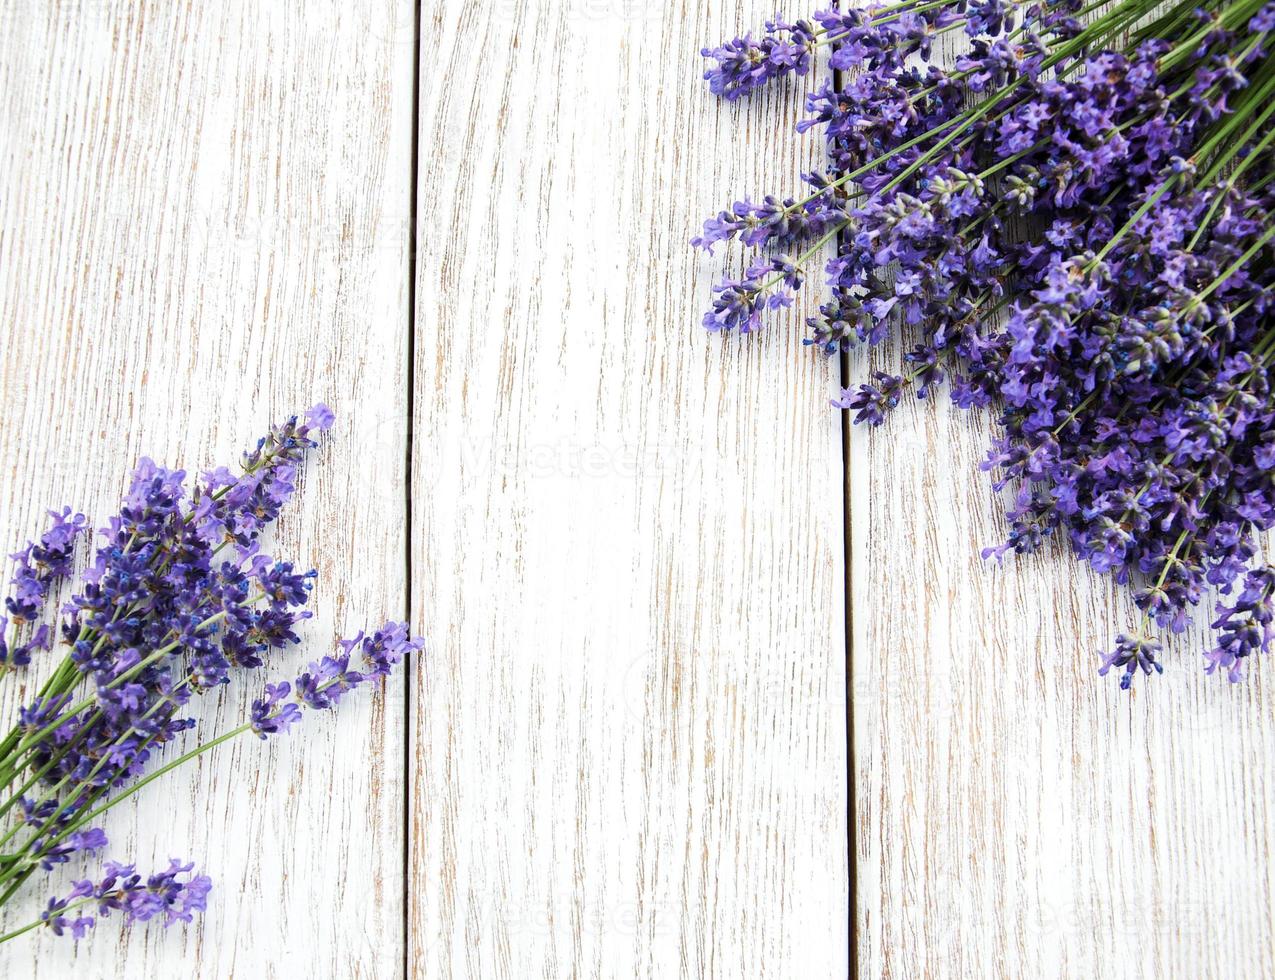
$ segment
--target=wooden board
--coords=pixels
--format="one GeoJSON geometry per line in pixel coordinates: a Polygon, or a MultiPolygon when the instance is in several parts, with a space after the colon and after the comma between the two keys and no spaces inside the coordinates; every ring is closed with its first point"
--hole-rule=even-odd
{"type": "MultiPolygon", "coordinates": [[[[1271,802],[1275,710],[1262,669],[1242,688],[1199,675],[1200,633],[1175,643],[1164,676],[1128,695],[1094,674],[1097,654],[1134,615],[1126,594],[1055,550],[995,567],[977,557],[1004,529],[980,461],[992,423],[938,401],[902,407],[881,431],[853,430],[843,471],[840,418],[825,407],[837,371],[799,347],[812,296],[753,339],[709,337],[697,325],[723,263],[686,246],[703,217],[739,195],[791,190],[820,148],[792,133],[805,83],[728,107],[699,84],[700,46],[761,25],[773,5],[605,0],[423,1],[419,64],[412,2],[16,2],[0,6],[0,522],[3,551],[39,529],[43,507],[64,502],[105,517],[139,454],[195,468],[228,461],[272,419],[321,398],[338,408],[340,423],[279,531],[278,548],[322,572],[309,646],[284,663],[290,674],[337,635],[406,610],[432,642],[424,667],[293,739],[228,746],[111,815],[109,853],[149,867],[187,856],[216,877],[212,908],[194,927],[123,933],[112,923],[77,948],[45,934],[0,947],[0,976],[399,977],[837,977],[850,968],[849,895],[855,889],[859,976],[1268,977],[1275,962],[1271,802]],[[853,708],[854,781],[847,780],[846,708],[853,708]],[[851,704],[845,696],[846,615],[852,628],[851,704]],[[846,849],[852,812],[856,882],[846,849]]],[[[254,690],[236,687],[201,707],[214,729],[241,718],[254,690]]],[[[852,380],[899,363],[897,345],[849,360],[852,380]]],[[[90,870],[77,864],[29,891],[24,913],[90,870]]],[[[0,689],[0,713],[10,718],[22,692],[0,689]]]]}
{"type": "Polygon", "coordinates": [[[422,7],[419,221],[423,231],[417,285],[413,546],[415,612],[433,637],[433,652],[412,690],[410,968],[417,977],[843,977],[847,964],[847,860],[840,419],[825,407],[833,379],[825,363],[802,353],[798,316],[753,339],[710,337],[697,325],[722,261],[693,255],[686,243],[704,217],[742,193],[761,193],[813,163],[819,149],[792,133],[804,89],[800,82],[752,106],[725,107],[699,82],[701,44],[758,24],[774,11],[761,2],[686,4],[534,1],[507,5],[428,0],[422,7]]]}
{"type": "MultiPolygon", "coordinates": [[[[278,674],[290,674],[368,621],[404,615],[407,295],[413,12],[409,3],[262,3],[21,3],[5,5],[0,45],[0,312],[5,347],[0,373],[0,524],[6,552],[41,526],[44,507],[67,502],[105,520],[139,454],[193,469],[235,460],[272,420],[324,398],[341,418],[279,530],[278,550],[318,567],[321,577],[305,649],[283,658],[278,674]]],[[[193,860],[216,879],[210,910],[191,928],[121,930],[115,918],[78,946],[42,933],[0,947],[0,977],[233,977],[381,977],[401,975],[403,951],[403,694],[401,680],[384,694],[343,705],[340,718],[309,718],[306,731],[267,745],[249,737],[165,778],[107,818],[108,856],[162,868],[170,855],[193,860]]],[[[34,918],[49,896],[93,869],[78,863],[32,885],[5,923],[34,918]]],[[[199,709],[216,730],[240,722],[256,689],[238,685],[199,709]]],[[[7,684],[0,712],[12,719],[18,694],[7,684]]]]}
{"type": "MultiPolygon", "coordinates": [[[[1059,545],[1001,566],[980,561],[978,549],[1004,539],[1000,505],[977,467],[993,434],[990,416],[964,413],[943,401],[902,405],[881,430],[852,432],[850,470],[854,614],[854,725],[860,976],[1267,977],[1275,960],[1270,856],[1275,850],[1270,792],[1275,756],[1275,713],[1264,663],[1243,686],[1202,675],[1203,632],[1171,642],[1163,677],[1140,678],[1131,696],[1097,674],[1098,654],[1137,614],[1125,591],[1073,561],[1059,545]]],[[[880,368],[899,367],[897,349],[871,359],[880,368]]],[[[853,376],[866,380],[869,361],[853,363],[853,376]]]]}
{"type": "MultiPolygon", "coordinates": [[[[1138,679],[1131,696],[1097,673],[1098,655],[1139,621],[1128,591],[1076,562],[1061,541],[1031,557],[984,563],[978,552],[1005,539],[1004,506],[979,468],[995,433],[991,414],[962,412],[943,395],[902,405],[879,430],[852,429],[847,476],[851,546],[853,725],[859,976],[869,977],[1269,978],[1275,970],[1275,883],[1271,871],[1275,728],[1270,663],[1257,664],[1244,686],[1202,675],[1205,630],[1168,641],[1164,676],[1138,679]]],[[[850,357],[850,380],[864,382],[874,367],[901,373],[901,344],[850,357]]],[[[937,56],[950,65],[962,40],[949,34],[937,56]]]]}
{"type": "MultiPolygon", "coordinates": [[[[1137,613],[1124,591],[1075,563],[1060,547],[1001,566],[979,561],[978,548],[1004,538],[999,504],[977,466],[992,435],[991,419],[940,402],[903,405],[881,429],[853,431],[849,478],[853,504],[854,682],[859,949],[862,976],[1266,977],[1274,960],[1271,910],[1271,760],[1275,760],[1275,720],[1264,663],[1243,687],[1201,675],[1202,630],[1173,641],[1162,678],[1141,678],[1131,696],[1097,674],[1098,654],[1137,613]]],[[[898,352],[882,352],[873,363],[898,367],[898,352]]],[[[866,381],[867,361],[853,371],[866,381]]]]}

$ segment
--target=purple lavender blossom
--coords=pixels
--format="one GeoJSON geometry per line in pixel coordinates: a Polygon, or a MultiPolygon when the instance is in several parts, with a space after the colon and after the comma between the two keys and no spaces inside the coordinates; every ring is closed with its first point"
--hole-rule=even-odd
{"type": "Polygon", "coordinates": [[[1112,668],[1124,668],[1124,672],[1120,676],[1120,687],[1128,690],[1136,670],[1140,668],[1144,674],[1150,674],[1153,670],[1158,673],[1163,673],[1163,668],[1156,658],[1162,650],[1159,642],[1142,635],[1127,636],[1122,634],[1117,639],[1116,648],[1110,653],[1104,655],[1098,672],[1103,676],[1112,668]]]}
{"type": "Polygon", "coordinates": [[[39,862],[41,868],[49,872],[55,865],[65,863],[76,853],[87,853],[104,848],[108,843],[106,835],[97,827],[71,833],[63,842],[43,850],[39,862]]]}
{"type": "Polygon", "coordinates": [[[16,628],[37,621],[52,587],[71,574],[75,543],[78,537],[87,532],[89,524],[83,513],[72,516],[70,508],[60,510],[47,512],[54,521],[37,542],[30,542],[21,550],[11,555],[16,564],[12,592],[5,602],[8,617],[0,616],[0,669],[27,666],[35,650],[49,650],[51,643],[50,631],[47,625],[38,625],[24,643],[9,645],[5,637],[10,623],[16,628]]]}
{"type": "Polygon", "coordinates": [[[69,931],[76,941],[83,937],[99,918],[107,918],[114,912],[121,912],[126,926],[162,917],[165,928],[177,922],[192,922],[194,912],[205,912],[212,879],[204,875],[188,875],[194,866],[172,860],[167,870],[142,879],[133,866],[109,862],[104,865],[104,877],[96,883],[88,880],[77,881],[65,899],[51,898],[40,920],[57,936],[69,931]],[[67,911],[91,908],[93,914],[85,913],[69,919],[67,911]]]}
{"type": "Polygon", "coordinates": [[[272,734],[286,733],[290,727],[301,719],[301,709],[297,704],[284,702],[291,692],[291,683],[285,681],[266,685],[263,697],[252,702],[251,716],[252,729],[262,740],[272,734]]]}
{"type": "MultiPolygon", "coordinates": [[[[709,330],[757,331],[767,307],[788,305],[809,261],[823,262],[829,297],[809,322],[808,346],[830,356],[901,333],[909,342],[905,374],[879,372],[831,401],[861,423],[880,425],[908,391],[925,398],[947,381],[959,407],[996,406],[1002,431],[985,464],[998,488],[1015,488],[1005,540],[983,551],[989,557],[1031,552],[1057,533],[1082,561],[1130,586],[1145,621],[1102,659],[1101,673],[1124,667],[1121,684],[1162,669],[1151,627],[1181,633],[1208,591],[1246,582],[1239,604],[1219,608],[1219,641],[1206,663],[1236,679],[1247,656],[1268,649],[1267,599],[1249,589],[1256,534],[1275,526],[1275,334],[1269,329],[1275,285],[1275,79],[1267,34],[1275,30],[1275,5],[1195,8],[1179,0],[1134,28],[1151,6],[1127,0],[1097,15],[1077,0],[1057,0],[1024,8],[990,0],[984,3],[896,4],[815,14],[815,40],[841,78],[816,85],[799,131],[822,129],[829,162],[808,202],[763,197],[761,206],[744,200],[710,220],[694,244],[703,248],[734,239],[761,248],[816,242],[801,259],[761,256],[742,280],[721,282],[704,324],[709,330]],[[972,40],[951,69],[927,63],[935,34],[960,27],[972,40]],[[775,268],[792,270],[787,296],[771,304],[775,268]],[[1108,50],[1119,16],[1133,32],[1121,50],[1108,50]]],[[[731,97],[757,88],[750,78],[731,97]]]]}
{"type": "Polygon", "coordinates": [[[755,41],[748,34],[726,42],[715,48],[704,48],[700,54],[716,61],[716,65],[706,70],[703,77],[709,82],[712,93],[732,101],[755,91],[775,79],[791,72],[804,77],[809,71],[815,42],[813,25],[806,21],[798,21],[791,24],[776,18],[766,24],[766,33],[760,41],[755,41]]]}
{"type": "Polygon", "coordinates": [[[339,641],[341,652],[336,657],[328,656],[311,664],[293,683],[283,682],[266,686],[264,696],[252,702],[251,729],[261,738],[287,730],[302,717],[301,706],[315,710],[333,709],[348,692],[377,678],[387,677],[393,668],[407,656],[423,649],[423,639],[410,636],[407,623],[389,622],[369,636],[361,632],[352,638],[339,641]],[[356,654],[361,655],[363,670],[351,669],[350,662],[356,654]],[[285,699],[293,692],[297,703],[287,703],[285,699]]]}
{"type": "Polygon", "coordinates": [[[1268,653],[1275,642],[1275,568],[1269,565],[1249,571],[1239,596],[1230,604],[1218,603],[1218,617],[1212,624],[1212,628],[1221,631],[1217,645],[1206,654],[1206,673],[1212,673],[1219,668],[1225,669],[1229,680],[1234,683],[1240,680],[1246,658],[1255,653],[1268,653]]]}

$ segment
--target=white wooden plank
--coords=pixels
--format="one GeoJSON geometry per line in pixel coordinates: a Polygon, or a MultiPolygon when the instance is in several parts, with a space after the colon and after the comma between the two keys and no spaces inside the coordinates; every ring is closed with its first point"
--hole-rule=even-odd
{"type": "MultiPolygon", "coordinates": [[[[1059,545],[999,567],[981,562],[977,549],[1003,539],[1001,509],[977,465],[994,431],[989,416],[968,415],[941,401],[901,406],[881,430],[853,432],[851,465],[854,615],[854,693],[861,974],[867,976],[1266,977],[1274,960],[1270,856],[1275,849],[1270,794],[1275,756],[1275,715],[1265,663],[1240,687],[1201,674],[1202,631],[1169,644],[1164,676],[1140,679],[1131,695],[1096,674],[1098,652],[1138,614],[1123,590],[1072,561],[1059,545]]],[[[899,366],[898,350],[882,351],[875,366],[899,366]]],[[[854,375],[866,379],[867,362],[854,364],[854,375]]]]}
{"type": "MultiPolygon", "coordinates": [[[[1269,868],[1275,845],[1270,787],[1275,779],[1275,703],[1270,696],[1271,664],[1258,664],[1242,687],[1201,675],[1204,630],[1168,642],[1164,676],[1138,679],[1131,695],[1096,673],[1099,655],[1140,618],[1126,590],[1075,562],[1062,541],[1002,566],[981,562],[979,550],[1005,540],[1004,508],[978,468],[996,431],[990,413],[963,413],[945,396],[903,404],[879,430],[852,429],[849,468],[859,974],[866,977],[1267,978],[1275,966],[1275,885],[1269,868]]],[[[900,344],[893,342],[867,356],[851,356],[851,380],[866,381],[873,367],[900,373],[900,344]]]]}
{"type": "MultiPolygon", "coordinates": [[[[360,624],[403,614],[407,300],[413,9],[405,0],[349,3],[235,2],[7,4],[0,42],[0,309],[5,355],[0,367],[0,530],[7,546],[39,527],[43,506],[66,502],[105,518],[139,454],[195,468],[233,460],[271,420],[324,398],[339,411],[338,426],[282,524],[276,547],[321,570],[308,648],[281,661],[288,674],[360,624]]],[[[275,743],[235,743],[154,785],[106,820],[111,857],[134,859],[145,869],[187,856],[216,879],[210,911],[190,928],[140,928],[126,937],[109,921],[79,945],[39,933],[0,947],[0,976],[98,978],[159,975],[217,978],[400,976],[403,968],[403,707],[401,682],[275,743]]],[[[73,866],[32,887],[4,922],[23,922],[89,867],[73,866]]],[[[218,729],[242,719],[255,689],[235,687],[201,711],[218,729]]],[[[12,720],[17,699],[10,689],[0,708],[12,720]]]]}
{"type": "Polygon", "coordinates": [[[422,9],[419,217],[414,548],[416,616],[431,628],[432,654],[413,688],[411,975],[436,977],[839,976],[847,971],[846,786],[840,433],[827,365],[801,353],[801,309],[754,339],[707,337],[698,324],[720,261],[693,255],[686,244],[704,216],[739,194],[769,191],[818,159],[818,148],[794,135],[804,84],[749,105],[723,106],[699,83],[701,45],[760,24],[773,11],[763,3],[531,2],[493,5],[431,0],[422,9]]]}

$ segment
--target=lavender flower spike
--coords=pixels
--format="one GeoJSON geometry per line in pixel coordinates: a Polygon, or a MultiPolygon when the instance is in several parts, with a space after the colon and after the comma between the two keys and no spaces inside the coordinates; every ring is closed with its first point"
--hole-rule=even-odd
{"type": "Polygon", "coordinates": [[[205,912],[212,883],[207,875],[189,875],[194,865],[172,860],[167,870],[149,876],[144,881],[132,865],[106,862],[100,881],[81,880],[76,882],[64,898],[51,897],[36,921],[0,936],[1,943],[43,926],[58,936],[69,934],[76,941],[81,940],[100,918],[107,918],[114,912],[121,912],[126,927],[162,916],[165,928],[177,922],[192,922],[194,912],[205,912]]]}
{"type": "Polygon", "coordinates": [[[48,512],[53,521],[37,543],[31,541],[21,550],[11,555],[16,563],[12,594],[4,600],[8,617],[0,616],[0,669],[25,666],[30,663],[32,653],[37,650],[47,650],[50,646],[49,627],[40,625],[25,643],[9,646],[6,639],[7,627],[11,624],[18,627],[38,619],[51,589],[60,581],[70,575],[76,539],[88,531],[89,522],[83,514],[71,514],[70,507],[48,512]]]}
{"type": "Polygon", "coordinates": [[[410,636],[406,623],[389,622],[369,636],[361,632],[352,638],[340,641],[341,653],[335,657],[327,656],[311,664],[293,683],[283,682],[266,686],[264,696],[252,702],[250,729],[261,738],[286,731],[302,717],[301,706],[315,710],[333,709],[347,693],[375,678],[388,676],[392,669],[407,656],[424,648],[423,638],[410,636]],[[350,661],[358,654],[360,669],[353,669],[350,661]],[[297,703],[287,703],[288,694],[294,694],[297,703]]]}
{"type": "Polygon", "coordinates": [[[732,101],[755,91],[775,79],[790,72],[803,76],[808,73],[815,44],[815,30],[808,21],[800,20],[791,25],[777,18],[766,24],[766,35],[759,41],[754,41],[749,34],[726,42],[715,48],[703,48],[700,54],[717,62],[706,70],[703,77],[709,82],[711,92],[732,101]]]}

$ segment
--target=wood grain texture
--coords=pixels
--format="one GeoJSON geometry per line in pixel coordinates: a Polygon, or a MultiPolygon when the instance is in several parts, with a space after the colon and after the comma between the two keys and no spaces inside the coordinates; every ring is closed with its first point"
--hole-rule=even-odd
{"type": "MultiPolygon", "coordinates": [[[[853,430],[849,468],[851,568],[844,568],[840,420],[824,407],[834,372],[799,348],[801,308],[753,339],[707,337],[696,325],[721,261],[691,254],[685,242],[705,215],[735,196],[774,190],[819,157],[816,143],[793,135],[803,83],[731,107],[697,84],[700,44],[760,25],[771,6],[650,0],[426,0],[421,8],[416,324],[407,322],[414,15],[412,3],[8,1],[0,6],[0,529],[5,549],[38,530],[44,506],[65,502],[104,517],[139,454],[196,467],[227,461],[272,419],[322,397],[338,408],[340,424],[279,531],[278,550],[321,569],[309,654],[372,619],[401,614],[410,546],[413,623],[430,638],[430,657],[410,677],[410,734],[401,685],[311,724],[305,738],[233,745],[156,785],[108,819],[112,855],[150,866],[189,856],[217,876],[212,909],[192,928],[124,934],[111,924],[77,948],[44,936],[0,947],[0,976],[398,977],[458,977],[843,977],[848,893],[843,581],[851,580],[859,975],[866,977],[1270,977],[1275,959],[1272,805],[1275,711],[1263,670],[1240,688],[1198,674],[1199,633],[1176,642],[1164,676],[1126,696],[1094,673],[1096,654],[1134,614],[1124,592],[1052,550],[995,567],[977,557],[1005,531],[980,461],[992,423],[938,402],[903,405],[883,430],[853,430]],[[411,540],[405,491],[408,337],[415,333],[411,540]]],[[[214,728],[241,718],[252,691],[236,688],[201,707],[214,728]]],[[[897,344],[850,360],[853,381],[899,361],[897,344]]],[[[9,718],[25,692],[0,690],[0,713],[9,718]]],[[[49,893],[89,870],[75,865],[49,880],[49,893]]]]}
{"type": "MultiPolygon", "coordinates": [[[[906,401],[879,430],[852,429],[848,469],[850,525],[859,976],[865,977],[1268,978],[1275,974],[1275,838],[1270,787],[1275,780],[1275,711],[1269,662],[1257,666],[1244,686],[1202,675],[1203,629],[1168,642],[1164,676],[1138,679],[1131,695],[1096,673],[1099,654],[1139,621],[1128,591],[1074,561],[1064,543],[1055,541],[1035,556],[985,564],[978,551],[1005,539],[1004,505],[979,467],[995,434],[991,414],[961,412],[944,396],[922,402],[906,401]]],[[[867,356],[850,357],[850,380],[860,384],[875,367],[901,374],[901,344],[895,341],[867,356]]]]}
{"type": "MultiPolygon", "coordinates": [[[[862,977],[1270,977],[1275,957],[1270,856],[1275,850],[1270,792],[1275,756],[1275,710],[1269,692],[1269,672],[1259,667],[1242,687],[1201,674],[1202,630],[1170,643],[1164,676],[1140,680],[1131,696],[1096,674],[1097,654],[1138,615],[1124,590],[1075,563],[1058,545],[999,566],[980,561],[977,548],[1003,539],[1002,505],[977,467],[993,434],[990,417],[963,413],[942,401],[902,405],[881,430],[853,432],[850,470],[853,551],[857,867],[862,977]]],[[[881,351],[873,365],[898,368],[898,351],[881,351]]],[[[854,376],[866,380],[868,363],[854,364],[854,376]]]]}
{"type": "Polygon", "coordinates": [[[693,255],[686,243],[704,217],[738,194],[761,192],[812,163],[819,150],[791,133],[804,90],[800,82],[750,106],[726,107],[697,82],[703,39],[730,36],[774,12],[763,3],[578,0],[489,4],[428,0],[422,10],[414,521],[415,613],[435,642],[413,688],[410,971],[417,977],[844,977],[847,965],[847,859],[840,421],[826,406],[832,380],[825,363],[802,353],[797,312],[754,339],[710,337],[697,325],[721,261],[693,255]]]}
{"type": "MultiPolygon", "coordinates": [[[[0,528],[7,551],[41,526],[43,507],[65,502],[105,519],[139,454],[193,468],[234,460],[272,420],[324,398],[339,412],[338,425],[281,524],[276,548],[321,571],[305,651],[283,657],[277,674],[291,673],[367,621],[404,614],[407,295],[413,12],[410,3],[190,2],[118,3],[9,0],[0,14],[0,309],[5,351],[0,367],[0,528]]],[[[127,936],[110,920],[79,946],[40,933],[0,947],[0,977],[392,977],[403,973],[403,695],[401,682],[330,717],[309,719],[303,737],[233,743],[149,787],[106,819],[110,856],[164,867],[169,856],[190,858],[216,878],[210,910],[191,927],[139,928],[127,936]]],[[[46,896],[93,869],[74,864],[32,885],[5,925],[34,918],[46,896]]],[[[216,730],[242,721],[255,688],[235,686],[198,710],[216,730]]],[[[0,710],[12,719],[18,694],[9,689],[0,710]]]]}

